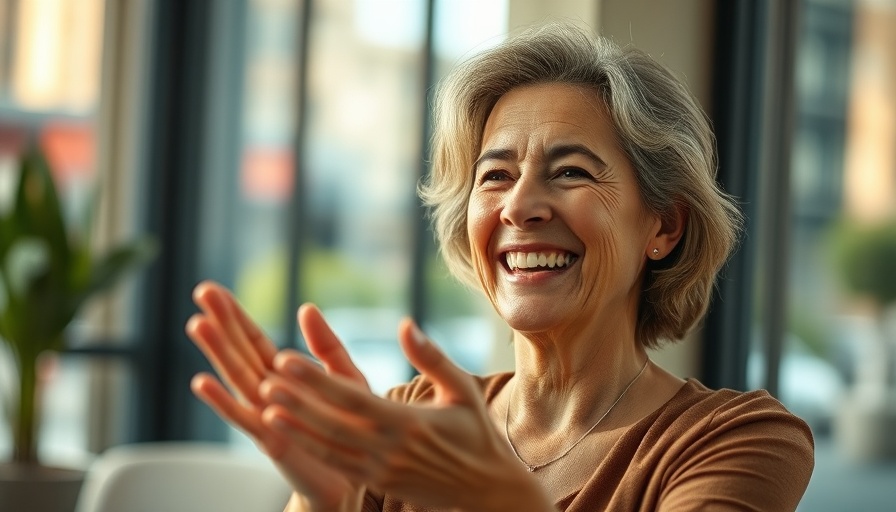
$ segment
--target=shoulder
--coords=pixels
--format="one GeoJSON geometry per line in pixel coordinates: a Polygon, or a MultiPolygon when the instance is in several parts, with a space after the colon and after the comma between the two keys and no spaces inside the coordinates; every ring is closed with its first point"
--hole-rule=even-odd
{"type": "Polygon", "coordinates": [[[656,438],[667,452],[663,455],[670,484],[664,503],[671,510],[687,510],[720,500],[729,500],[751,505],[748,510],[793,510],[807,485],[814,465],[814,444],[811,431],[805,422],[788,411],[779,401],[763,390],[746,392],[730,390],[711,390],[694,380],[689,380],[672,400],[656,414],[645,434],[656,438]]]}
{"type": "Polygon", "coordinates": [[[706,435],[728,432],[761,436],[766,435],[785,436],[805,445],[808,451],[813,451],[813,443],[811,431],[804,421],[787,410],[784,405],[764,390],[742,392],[728,389],[712,390],[692,378],[681,389],[660,412],[659,420],[669,421],[671,427],[697,435],[706,435]]]}
{"type": "MultiPolygon", "coordinates": [[[[429,379],[422,375],[417,375],[410,382],[395,387],[389,390],[385,394],[385,398],[397,402],[410,404],[415,403],[425,403],[433,400],[435,393],[433,382],[429,379]]],[[[500,373],[487,376],[479,376],[473,375],[472,377],[480,387],[487,402],[503,387],[512,375],[511,373],[500,373]]]]}

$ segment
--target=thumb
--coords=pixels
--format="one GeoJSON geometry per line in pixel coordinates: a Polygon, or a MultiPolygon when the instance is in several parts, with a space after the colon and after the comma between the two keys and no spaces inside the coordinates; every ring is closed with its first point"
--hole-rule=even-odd
{"type": "Polygon", "coordinates": [[[457,366],[430,340],[426,337],[413,320],[406,318],[399,324],[399,339],[401,347],[409,362],[423,375],[429,378],[436,386],[436,402],[454,404],[471,404],[476,402],[480,395],[473,377],[468,373],[457,366]]]}

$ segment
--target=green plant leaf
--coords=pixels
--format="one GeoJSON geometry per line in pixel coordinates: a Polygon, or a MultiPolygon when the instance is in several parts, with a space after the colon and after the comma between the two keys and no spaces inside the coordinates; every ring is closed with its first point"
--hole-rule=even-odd
{"type": "Polygon", "coordinates": [[[157,244],[153,238],[146,236],[132,243],[117,247],[101,258],[94,261],[89,281],[84,289],[80,291],[79,301],[83,301],[90,296],[111,286],[126,273],[146,264],[154,258],[158,251],[157,244]]]}
{"type": "Polygon", "coordinates": [[[19,233],[25,232],[45,239],[49,245],[52,256],[54,271],[58,272],[67,265],[70,257],[70,248],[63,215],[51,172],[43,155],[35,148],[31,148],[22,159],[21,166],[19,187],[17,192],[16,211],[21,229],[19,233]]]}
{"type": "Polygon", "coordinates": [[[6,293],[18,297],[24,297],[32,286],[32,282],[45,275],[49,272],[51,263],[50,249],[44,239],[35,237],[22,236],[13,241],[6,256],[6,263],[9,273],[6,289],[6,293]]]}

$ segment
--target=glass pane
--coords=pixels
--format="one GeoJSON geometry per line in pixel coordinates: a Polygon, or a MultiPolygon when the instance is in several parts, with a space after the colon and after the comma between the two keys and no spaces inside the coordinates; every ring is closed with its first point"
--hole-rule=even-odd
{"type": "Polygon", "coordinates": [[[896,7],[892,3],[867,1],[843,2],[804,0],[797,70],[797,131],[794,138],[792,176],[792,233],[790,250],[789,327],[780,369],[781,400],[810,423],[817,440],[816,469],[800,510],[827,511],[851,509],[873,511],[891,510],[896,496],[896,441],[892,434],[896,421],[896,358],[896,331],[881,328],[896,299],[896,155],[892,145],[896,137],[896,7]],[[887,227],[869,235],[865,233],[886,223],[887,227]]]}
{"type": "MultiPolygon", "coordinates": [[[[39,366],[41,389],[40,395],[42,416],[39,434],[39,456],[44,463],[85,467],[92,457],[92,443],[122,442],[129,431],[130,412],[127,397],[132,386],[130,369],[121,361],[95,361],[90,358],[49,353],[43,357],[39,366]]],[[[14,365],[6,347],[0,347],[0,384],[4,401],[11,399],[18,387],[14,365]]],[[[0,460],[11,458],[12,449],[10,425],[4,420],[0,425],[0,460]]]]}
{"type": "Polygon", "coordinates": [[[394,0],[386,3],[373,0],[328,0],[315,3],[309,42],[307,136],[303,161],[307,192],[306,252],[302,258],[302,298],[318,304],[349,349],[375,391],[380,392],[408,378],[409,370],[396,343],[396,326],[407,310],[413,234],[416,205],[414,194],[419,168],[423,109],[422,58],[425,14],[423,0],[394,0]]]}
{"type": "Polygon", "coordinates": [[[52,354],[48,354],[41,360],[40,371],[44,388],[41,398],[43,402],[43,425],[40,433],[41,455],[69,459],[87,453],[87,434],[89,409],[88,405],[89,389],[89,372],[84,359],[62,358],[52,354]]]}
{"type": "MultiPolygon", "coordinates": [[[[203,244],[204,271],[232,283],[240,300],[270,334],[280,341],[285,313],[288,229],[301,229],[306,238],[300,261],[301,299],[318,303],[378,393],[407,379],[411,371],[396,343],[396,325],[408,309],[413,236],[417,211],[415,187],[420,169],[424,99],[422,78],[425,2],[421,0],[329,0],[314,3],[309,40],[305,154],[298,163],[294,154],[297,35],[301,3],[296,0],[250,0],[246,14],[245,67],[240,126],[240,168],[228,172],[226,161],[206,178],[210,185],[207,201],[209,231],[203,244]],[[305,186],[302,198],[308,219],[295,227],[287,215],[294,185],[293,167],[299,164],[305,186]]],[[[491,338],[491,326],[482,317],[491,307],[449,279],[432,251],[426,273],[434,307],[425,328],[460,362],[472,370],[483,368],[491,338]]],[[[447,69],[465,54],[501,40],[506,27],[506,1],[436,3],[437,69],[447,69]]]]}
{"type": "Polygon", "coordinates": [[[133,396],[132,368],[124,361],[112,359],[101,360],[75,355],[62,355],[61,357],[49,358],[44,399],[44,425],[41,432],[42,454],[48,460],[67,460],[73,463],[88,462],[98,448],[127,441],[132,428],[132,401],[127,398],[133,396]]]}
{"type": "Polygon", "coordinates": [[[11,104],[24,110],[41,111],[53,110],[80,113],[89,112],[95,107],[99,91],[104,0],[30,0],[16,2],[14,40],[9,42],[12,56],[10,83],[11,104]]]}
{"type": "Polygon", "coordinates": [[[237,133],[239,149],[234,161],[225,159],[209,175],[206,180],[215,184],[206,198],[211,205],[205,225],[218,234],[217,238],[203,243],[205,258],[204,267],[225,282],[233,285],[235,293],[256,321],[278,342],[282,342],[286,303],[288,208],[294,186],[294,149],[296,109],[297,41],[300,2],[296,0],[250,0],[245,17],[245,66],[241,92],[237,93],[241,103],[237,133]]]}

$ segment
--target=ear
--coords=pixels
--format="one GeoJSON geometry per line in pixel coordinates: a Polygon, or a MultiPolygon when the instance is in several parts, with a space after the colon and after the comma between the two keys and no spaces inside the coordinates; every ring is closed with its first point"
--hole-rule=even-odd
{"type": "Polygon", "coordinates": [[[683,236],[688,217],[689,210],[686,205],[677,202],[667,216],[658,216],[654,222],[652,234],[646,249],[647,257],[652,260],[661,260],[670,254],[675,248],[683,236]]]}

